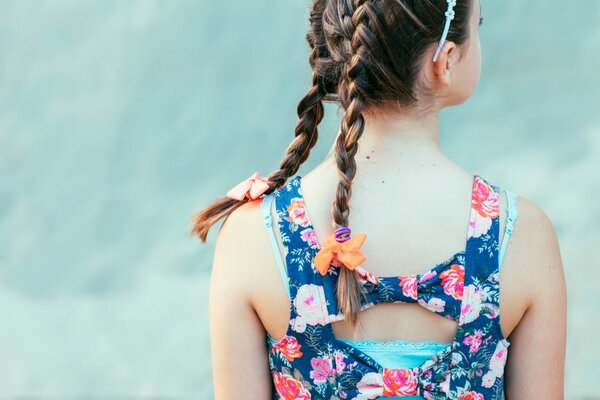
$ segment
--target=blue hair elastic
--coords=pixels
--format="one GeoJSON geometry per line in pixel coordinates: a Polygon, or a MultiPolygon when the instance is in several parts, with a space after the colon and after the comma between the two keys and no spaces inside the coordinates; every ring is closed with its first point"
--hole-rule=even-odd
{"type": "Polygon", "coordinates": [[[438,58],[440,52],[442,48],[445,43],[450,27],[451,21],[454,19],[455,13],[453,9],[456,4],[457,0],[447,0],[448,8],[445,14],[446,17],[444,29],[438,46],[433,58],[433,61],[436,62],[438,58]]]}

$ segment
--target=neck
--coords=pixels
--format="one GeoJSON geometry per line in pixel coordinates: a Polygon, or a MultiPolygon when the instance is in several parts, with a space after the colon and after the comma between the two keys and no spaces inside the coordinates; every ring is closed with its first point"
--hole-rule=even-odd
{"type": "MultiPolygon", "coordinates": [[[[424,162],[446,157],[440,146],[439,139],[439,111],[418,115],[406,113],[401,114],[370,116],[365,114],[365,126],[363,134],[359,140],[357,153],[355,157],[358,172],[362,175],[381,176],[387,175],[386,171],[393,173],[399,169],[411,168],[422,166],[424,162]]],[[[335,141],[327,156],[335,166],[335,141]]]]}

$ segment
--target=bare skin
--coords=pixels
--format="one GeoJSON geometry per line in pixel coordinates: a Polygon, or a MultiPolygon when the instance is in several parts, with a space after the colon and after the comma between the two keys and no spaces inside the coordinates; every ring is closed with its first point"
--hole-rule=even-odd
{"type": "MultiPolygon", "coordinates": [[[[353,182],[350,223],[353,232],[365,232],[368,236],[362,250],[367,258],[362,267],[377,275],[383,276],[421,273],[465,248],[473,173],[464,170],[445,155],[439,145],[438,117],[440,109],[464,102],[474,90],[479,76],[480,62],[478,28],[480,10],[477,6],[472,18],[472,38],[463,49],[448,41],[435,64],[431,60],[435,47],[427,55],[422,77],[440,94],[418,112],[366,116],[366,127],[356,156],[357,174],[353,182]]],[[[238,399],[270,399],[272,395],[265,334],[280,339],[285,333],[289,322],[290,302],[281,279],[257,200],[244,205],[229,216],[218,233],[210,289],[210,327],[215,398],[219,400],[238,399]]],[[[503,335],[511,342],[505,374],[506,398],[512,400],[540,398],[563,400],[566,329],[566,288],[559,246],[553,225],[543,210],[525,198],[519,197],[520,214],[511,237],[501,271],[500,316],[503,335]]],[[[333,329],[338,338],[353,340],[368,338],[376,340],[431,340],[443,343],[451,343],[456,333],[456,323],[413,304],[380,304],[361,313],[359,326],[354,329],[344,321],[333,323],[333,329]]],[[[302,189],[309,217],[315,228],[319,243],[323,243],[332,232],[331,206],[338,178],[332,151],[321,164],[302,177],[302,189]]],[[[506,198],[502,195],[500,201],[501,241],[504,233],[506,198]]]]}

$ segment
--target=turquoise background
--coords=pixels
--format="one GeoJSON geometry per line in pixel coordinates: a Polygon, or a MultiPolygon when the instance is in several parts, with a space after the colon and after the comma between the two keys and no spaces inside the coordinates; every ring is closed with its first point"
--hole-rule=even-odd
{"type": "MultiPolygon", "coordinates": [[[[0,365],[0,398],[83,399],[127,398],[212,399],[207,310],[207,288],[217,226],[212,231],[206,247],[187,235],[191,216],[256,170],[265,175],[275,169],[294,133],[295,107],[309,85],[308,47],[305,41],[309,0],[235,2],[176,0],[0,0],[0,365]]],[[[483,75],[477,91],[466,104],[442,113],[442,145],[460,164],[530,199],[546,211],[558,230],[569,289],[569,331],[567,365],[567,399],[600,398],[598,387],[600,279],[597,257],[600,185],[600,2],[596,0],[482,1],[484,23],[482,27],[483,75]]],[[[328,106],[320,141],[301,172],[309,170],[326,154],[336,133],[339,115],[334,106],[328,106]]]]}

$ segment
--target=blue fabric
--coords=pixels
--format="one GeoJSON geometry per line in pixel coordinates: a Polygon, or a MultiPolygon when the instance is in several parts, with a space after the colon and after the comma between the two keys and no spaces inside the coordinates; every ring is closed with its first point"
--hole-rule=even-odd
{"type": "Polygon", "coordinates": [[[306,210],[301,188],[301,176],[297,176],[274,192],[275,213],[285,256],[285,265],[279,272],[286,272],[291,301],[290,318],[286,334],[278,341],[268,341],[269,365],[273,379],[273,398],[294,399],[325,398],[371,398],[384,395],[401,396],[415,396],[419,394],[430,400],[459,399],[467,387],[472,398],[504,399],[504,367],[510,343],[501,333],[499,306],[499,193],[497,187],[488,183],[480,176],[474,174],[466,247],[448,259],[417,275],[376,276],[366,271],[360,271],[365,297],[361,308],[365,309],[383,303],[415,303],[436,314],[458,322],[457,333],[451,345],[444,345],[441,350],[429,348],[433,355],[427,358],[426,351],[419,354],[426,360],[413,368],[393,368],[396,362],[409,363],[418,361],[418,349],[407,349],[397,359],[389,351],[390,343],[357,343],[336,338],[330,323],[344,319],[336,295],[338,273],[332,265],[324,276],[315,269],[313,258],[322,249],[306,210]],[[388,347],[386,352],[378,353],[379,345],[388,347]],[[376,361],[390,358],[385,364],[376,361]],[[468,369],[470,374],[460,373],[468,369]],[[365,349],[375,357],[360,349],[365,349]]]}
{"type": "MultiPolygon", "coordinates": [[[[390,368],[412,368],[420,365],[427,360],[431,358],[440,351],[449,346],[449,344],[433,342],[434,341],[407,341],[403,340],[385,341],[378,341],[367,339],[358,341],[354,341],[339,339],[340,341],[361,351],[373,358],[375,361],[390,368]]],[[[272,202],[274,197],[273,193],[265,195],[261,205],[261,209],[263,213],[263,220],[268,232],[273,252],[276,258],[278,268],[288,296],[290,295],[289,286],[289,280],[286,272],[285,267],[272,226],[272,202]]],[[[394,397],[389,399],[393,400],[396,399],[419,400],[424,398],[418,396],[412,396],[408,397],[394,397]]],[[[278,341],[267,334],[268,342],[272,345],[278,341]]]]}
{"type": "MultiPolygon", "coordinates": [[[[437,353],[451,345],[432,341],[407,341],[403,340],[383,341],[378,341],[369,339],[354,341],[339,339],[338,340],[367,354],[377,362],[390,368],[411,368],[419,366],[427,360],[431,358],[437,353]]],[[[390,397],[386,399],[409,400],[420,400],[424,398],[420,396],[390,397]]],[[[269,343],[272,345],[278,341],[267,334],[269,343]]]]}

